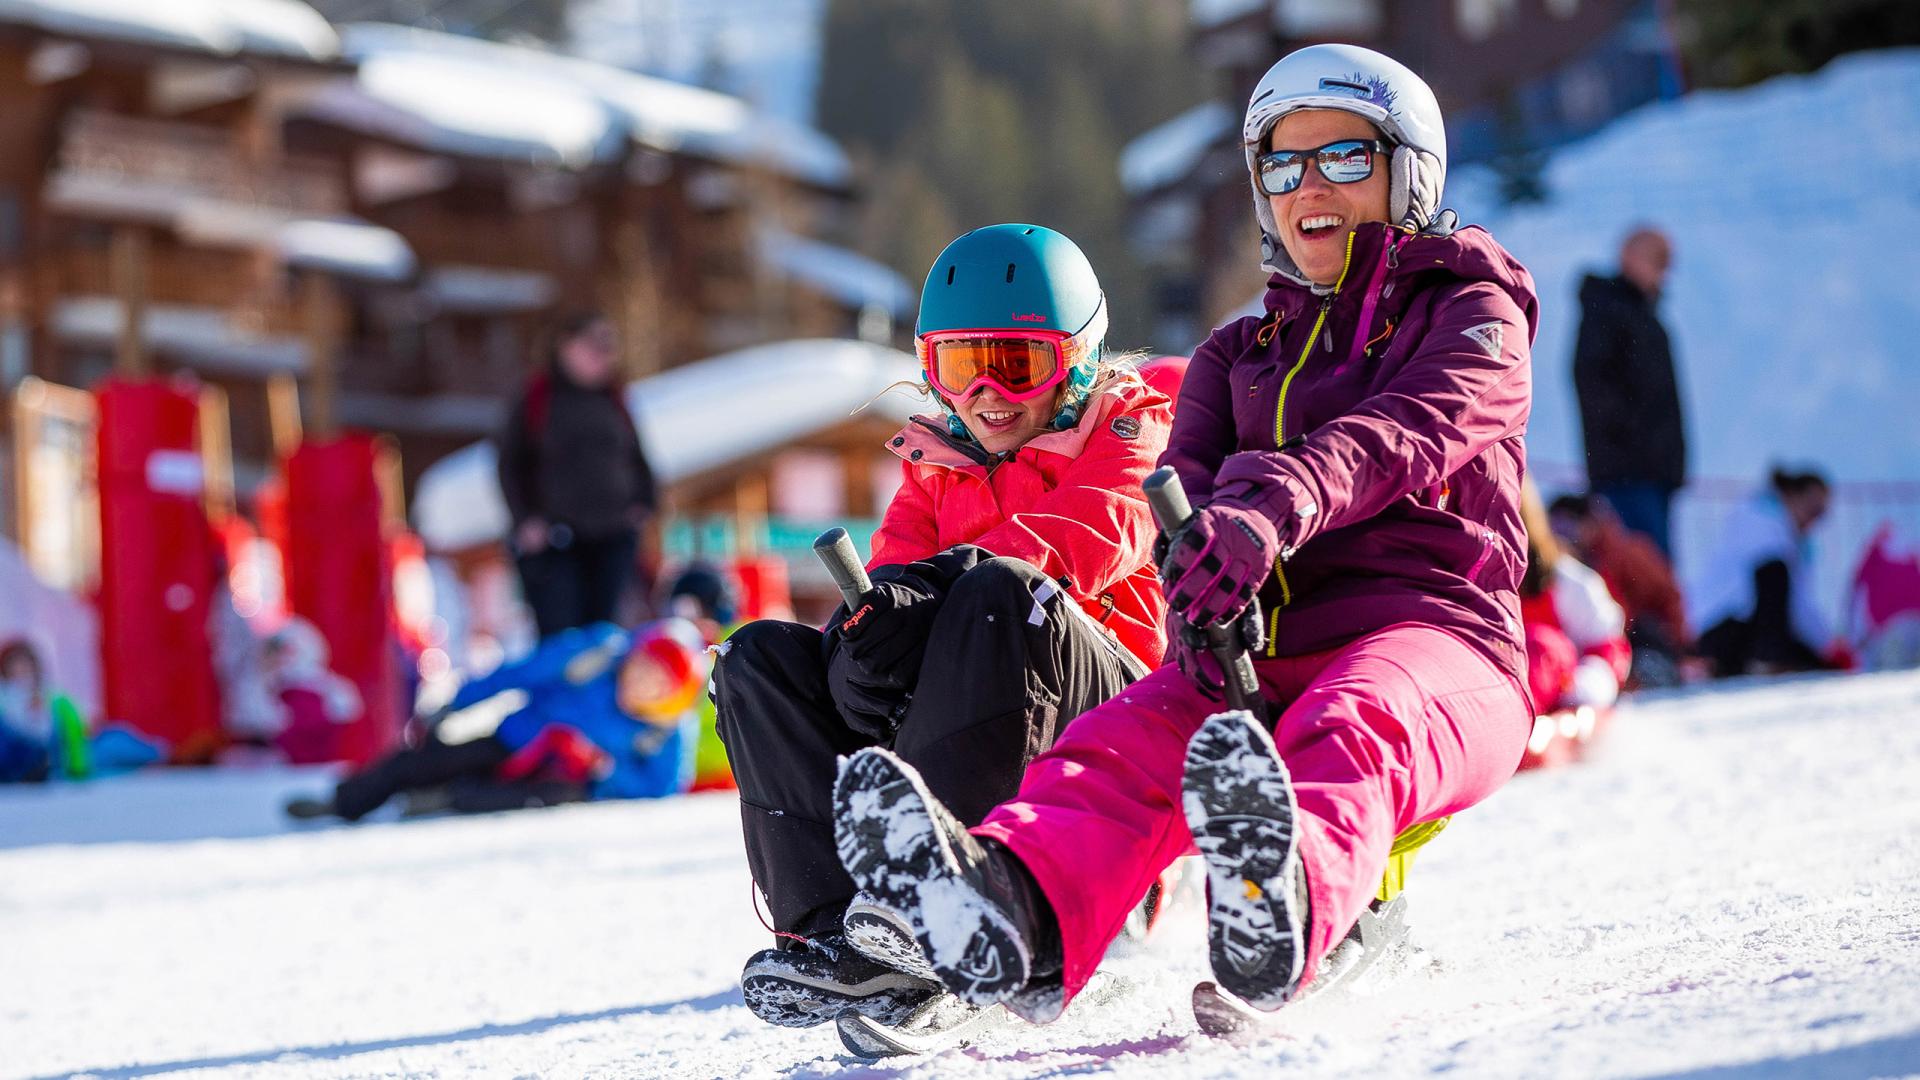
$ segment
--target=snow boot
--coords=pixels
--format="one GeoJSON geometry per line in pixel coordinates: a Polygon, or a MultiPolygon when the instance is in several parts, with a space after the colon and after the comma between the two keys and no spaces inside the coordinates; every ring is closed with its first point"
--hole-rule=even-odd
{"type": "Polygon", "coordinates": [[[1045,1023],[1064,1009],[1062,946],[1057,921],[1045,897],[1024,866],[1000,844],[976,838],[930,794],[917,771],[889,751],[870,747],[843,761],[835,786],[835,838],[842,863],[867,898],[866,908],[883,913],[879,921],[908,929],[939,981],[959,999],[979,1007],[1002,1003],[1027,1019],[1045,1023]]]}
{"type": "Polygon", "coordinates": [[[1248,712],[1236,710],[1211,716],[1188,742],[1183,783],[1183,811],[1207,870],[1210,962],[1218,984],[1257,1008],[1270,1011],[1285,1004],[1301,984],[1308,920],[1306,883],[1296,847],[1296,807],[1290,778],[1269,734],[1248,712]]]}
{"type": "Polygon", "coordinates": [[[853,948],[868,958],[892,968],[929,980],[938,981],[938,977],[915,937],[911,924],[905,917],[881,905],[871,894],[863,892],[856,895],[847,908],[843,921],[844,934],[853,948]]]}
{"type": "Polygon", "coordinates": [[[869,959],[853,949],[842,934],[834,933],[798,940],[783,940],[780,946],[753,955],[742,972],[742,993],[749,1010],[761,1020],[777,1026],[801,1028],[824,1024],[851,1010],[886,1024],[898,1023],[941,991],[937,982],[908,974],[869,959]]]}

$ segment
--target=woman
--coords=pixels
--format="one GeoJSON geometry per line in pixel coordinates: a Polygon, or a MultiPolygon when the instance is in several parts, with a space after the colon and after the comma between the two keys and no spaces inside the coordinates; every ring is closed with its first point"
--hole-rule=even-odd
{"type": "Polygon", "coordinates": [[[731,635],[715,675],[717,722],[738,782],[749,866],[769,905],[778,946],[751,957],[741,979],[748,1006],[768,1023],[799,1027],[825,1022],[849,1007],[888,1021],[935,993],[934,982],[898,971],[887,926],[875,926],[836,857],[830,803],[837,757],[881,745],[914,764],[955,813],[973,824],[1017,789],[1025,768],[1076,715],[1122,689],[1161,659],[1163,605],[1149,556],[1155,530],[1139,486],[1166,442],[1172,403],[1128,367],[1105,360],[1106,303],[1089,261],[1067,237],[1042,227],[1010,224],[970,231],[940,253],[923,288],[916,338],[926,380],[941,413],[917,418],[887,444],[903,463],[903,481],[872,541],[872,590],[821,630],[788,622],[752,622],[731,635]]]}
{"type": "Polygon", "coordinates": [[[1696,647],[1717,678],[1847,667],[1814,597],[1809,535],[1828,510],[1831,493],[1826,479],[1816,471],[1774,469],[1768,489],[1736,509],[1725,522],[1719,542],[1689,594],[1696,625],[1703,627],[1696,647]]]}
{"type": "Polygon", "coordinates": [[[1211,964],[1218,983],[1261,1009],[1279,1008],[1300,989],[1380,890],[1395,835],[1475,804],[1515,772],[1530,728],[1517,590],[1526,557],[1518,510],[1536,306],[1530,275],[1480,228],[1459,229],[1439,208],[1447,147],[1432,91],[1399,62],[1361,47],[1320,44],[1279,60],[1256,88],[1242,128],[1270,283],[1265,312],[1216,329],[1188,367],[1166,456],[1198,510],[1168,541],[1162,566],[1176,660],[1084,716],[1029,771],[1018,795],[966,832],[904,761],[875,749],[852,757],[836,782],[836,826],[850,876],[907,925],[942,983],[972,1003],[1003,1001],[1031,1020],[1051,1020],[1086,981],[1132,906],[1162,867],[1196,843],[1208,867],[1211,964]],[[1220,671],[1195,629],[1219,623],[1261,643],[1253,664],[1274,728],[1219,706],[1220,671]],[[1243,618],[1256,592],[1266,615],[1258,626],[1243,618]]]}
{"type": "Polygon", "coordinates": [[[639,525],[656,507],[655,484],[631,417],[622,401],[616,338],[611,321],[596,312],[573,317],[561,325],[552,362],[530,379],[500,440],[499,479],[513,524],[511,542],[526,596],[542,638],[573,627],[614,620],[633,566],[639,525]]]}

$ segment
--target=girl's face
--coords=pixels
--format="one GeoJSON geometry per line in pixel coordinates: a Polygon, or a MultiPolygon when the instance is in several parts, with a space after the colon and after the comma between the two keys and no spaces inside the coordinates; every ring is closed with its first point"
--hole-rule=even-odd
{"type": "Polygon", "coordinates": [[[1057,412],[1064,386],[1021,402],[1008,401],[994,386],[984,385],[964,400],[954,403],[956,411],[969,431],[986,450],[994,454],[1010,453],[1044,431],[1057,412]]]}
{"type": "MultiPolygon", "coordinates": [[[[1387,222],[1389,197],[1389,161],[1385,155],[1375,153],[1372,174],[1362,181],[1339,185],[1328,180],[1311,162],[1306,168],[1299,187],[1285,195],[1268,196],[1283,247],[1307,279],[1319,285],[1331,285],[1339,279],[1345,264],[1347,237],[1361,222],[1387,222]]],[[[1339,110],[1307,109],[1287,114],[1273,127],[1267,150],[1312,150],[1344,139],[1381,139],[1380,133],[1363,117],[1339,110]]]]}

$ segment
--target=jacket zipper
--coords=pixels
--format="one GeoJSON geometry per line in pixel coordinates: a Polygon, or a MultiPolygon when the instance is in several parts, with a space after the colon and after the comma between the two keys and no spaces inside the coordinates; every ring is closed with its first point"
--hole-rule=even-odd
{"type": "Polygon", "coordinates": [[[1479,574],[1489,560],[1493,550],[1493,535],[1491,531],[1483,528],[1480,532],[1481,550],[1479,555],[1468,571],[1467,578],[1469,582],[1476,582],[1479,574]]]}
{"type": "MultiPolygon", "coordinates": [[[[1284,424],[1285,405],[1291,382],[1304,366],[1326,323],[1331,306],[1338,294],[1350,269],[1355,233],[1350,230],[1347,235],[1342,270],[1331,292],[1322,299],[1316,320],[1296,362],[1284,378],[1278,396],[1275,425],[1275,447],[1284,447],[1287,441],[1284,424]]],[[[1284,572],[1282,556],[1275,559],[1273,566],[1274,573],[1281,590],[1281,608],[1291,603],[1291,589],[1284,572]]],[[[1276,656],[1276,633],[1269,632],[1267,656],[1276,656]]],[[[1277,630],[1277,608],[1272,621],[1277,630]]],[[[1331,350],[1330,337],[1327,346],[1331,350]]]]}

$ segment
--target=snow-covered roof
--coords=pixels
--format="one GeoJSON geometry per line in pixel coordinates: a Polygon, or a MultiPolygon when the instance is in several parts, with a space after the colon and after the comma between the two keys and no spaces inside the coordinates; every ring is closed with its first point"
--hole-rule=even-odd
{"type": "Polygon", "coordinates": [[[1227,144],[1239,120],[1235,112],[1221,102],[1208,102],[1191,109],[1153,128],[1129,142],[1119,156],[1119,172],[1123,189],[1130,195],[1138,196],[1176,182],[1189,173],[1209,150],[1227,144]]]}
{"type": "Polygon", "coordinates": [[[534,311],[547,307],[559,296],[558,282],[546,273],[454,264],[440,264],[427,271],[421,283],[421,292],[441,310],[472,312],[534,311]]]}
{"type": "Polygon", "coordinates": [[[276,252],[285,264],[376,281],[399,281],[413,275],[415,255],[399,233],[346,214],[322,218],[301,217],[277,208],[211,197],[189,187],[158,180],[100,174],[58,172],[48,180],[45,203],[55,210],[79,216],[141,221],[174,229],[183,237],[196,243],[255,247],[276,252]]]}
{"type": "Polygon", "coordinates": [[[1196,26],[1203,29],[1210,28],[1240,19],[1257,12],[1266,7],[1270,0],[1190,0],[1190,20],[1196,26]]]}
{"type": "Polygon", "coordinates": [[[343,54],[361,63],[359,83],[338,86],[323,94],[311,111],[334,122],[432,149],[475,156],[538,161],[577,167],[612,157],[627,137],[655,149],[768,168],[822,187],[844,187],[852,175],[848,159],[835,141],[817,130],[754,112],[744,101],[727,95],[568,56],[419,29],[381,24],[353,24],[342,30],[343,54]]]}
{"type": "MultiPolygon", "coordinates": [[[[209,306],[155,304],[144,310],[144,338],[150,348],[176,355],[198,369],[257,378],[277,374],[301,374],[306,369],[306,344],[293,336],[256,334],[235,328],[224,309],[209,306]]],[[[51,320],[53,334],[62,341],[108,348],[117,341],[123,319],[123,305],[117,298],[81,295],[57,302],[51,320]]]]}
{"type": "Polygon", "coordinates": [[[372,280],[392,282],[405,280],[413,274],[416,264],[414,253],[403,237],[390,229],[355,219],[301,219],[290,222],[277,233],[276,246],[286,264],[372,280]]]}
{"type": "Polygon", "coordinates": [[[897,318],[908,314],[916,304],[916,292],[905,278],[887,266],[857,252],[776,229],[764,230],[758,235],[761,254],[774,269],[817,290],[856,310],[875,304],[897,318]]]}
{"type": "MultiPolygon", "coordinates": [[[[487,64],[430,51],[393,49],[352,56],[359,64],[356,80],[332,83],[300,106],[305,113],[345,127],[431,150],[465,156],[580,169],[618,157],[628,135],[621,119],[592,93],[510,63],[487,64]]],[[[504,53],[532,53],[499,47],[504,53]]]]}
{"type": "Polygon", "coordinates": [[[298,0],[0,0],[0,22],[30,26],[48,33],[107,39],[226,55],[250,53],[319,61],[337,58],[341,44],[332,26],[314,9],[298,0]]]}
{"type": "MultiPolygon", "coordinates": [[[[925,400],[904,391],[887,392],[895,383],[917,381],[920,369],[912,356],[898,350],[861,341],[816,339],[791,341],[744,349],[676,368],[631,384],[626,395],[657,478],[672,482],[758,455],[841,422],[863,409],[901,424],[927,406],[925,400]]],[[[497,485],[497,454],[491,441],[465,447],[427,468],[416,485],[412,514],[415,527],[431,549],[452,550],[501,539],[510,525],[497,485]]]]}

